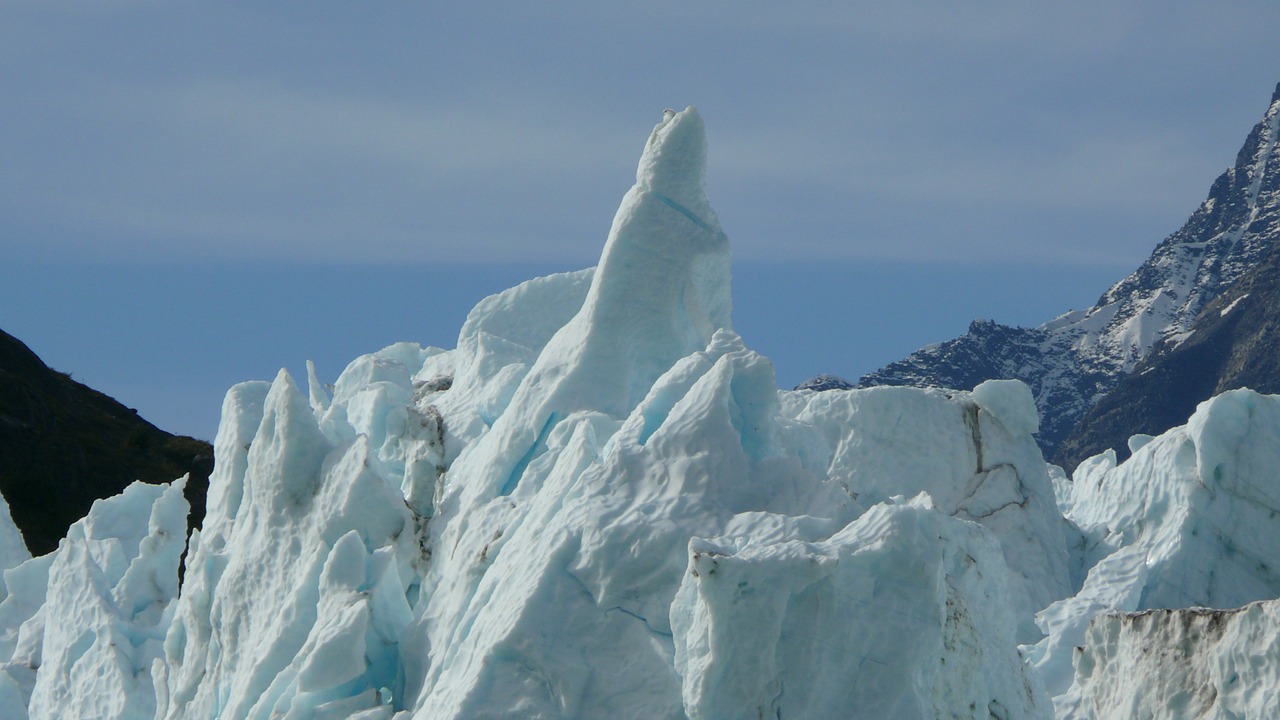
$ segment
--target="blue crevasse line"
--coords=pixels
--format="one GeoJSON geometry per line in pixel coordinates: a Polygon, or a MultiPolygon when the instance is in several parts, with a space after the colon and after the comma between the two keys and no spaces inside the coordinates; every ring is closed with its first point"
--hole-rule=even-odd
{"type": "Polygon", "coordinates": [[[666,205],[679,212],[685,216],[701,228],[708,231],[712,230],[710,225],[690,210],[667,196],[649,190],[651,195],[666,205]]]}
{"type": "Polygon", "coordinates": [[[533,444],[516,465],[498,494],[502,496],[509,496],[515,489],[528,466],[545,449],[547,437],[559,419],[558,413],[552,413],[545,422],[533,444]]]}

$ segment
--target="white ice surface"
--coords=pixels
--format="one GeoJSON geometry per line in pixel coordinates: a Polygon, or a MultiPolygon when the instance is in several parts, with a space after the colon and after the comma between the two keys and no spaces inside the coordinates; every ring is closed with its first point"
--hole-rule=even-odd
{"type": "Polygon", "coordinates": [[[149,672],[152,663],[162,654],[162,639],[172,617],[172,604],[178,592],[178,561],[184,545],[188,505],[183,496],[183,479],[169,485],[132,484],[119,496],[95,502],[87,517],[74,524],[55,552],[5,572],[15,589],[0,607],[0,623],[7,663],[0,677],[0,706],[10,718],[90,718],[115,719],[149,718],[155,715],[155,697],[149,672]],[[11,705],[19,697],[26,707],[11,705]]]}
{"type": "Polygon", "coordinates": [[[811,541],[800,526],[778,537],[746,536],[691,540],[689,565],[670,613],[676,640],[676,667],[684,679],[684,704],[690,720],[728,720],[761,717],[833,718],[849,716],[887,718],[1050,718],[1039,682],[1008,649],[1014,642],[1015,624],[1008,605],[1006,572],[999,543],[979,526],[940,514],[923,494],[911,502],[881,503],[829,538],[811,541]]]}
{"type": "MultiPolygon", "coordinates": [[[[16,566],[30,559],[31,555],[27,549],[20,531],[13,522],[7,502],[0,495],[0,573],[16,566]]],[[[7,587],[4,581],[0,579],[0,603],[4,600],[7,594],[7,587]]]]}

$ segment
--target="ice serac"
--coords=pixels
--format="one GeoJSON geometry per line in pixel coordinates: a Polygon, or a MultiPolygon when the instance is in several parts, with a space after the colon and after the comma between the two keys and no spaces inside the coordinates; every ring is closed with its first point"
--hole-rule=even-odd
{"type": "Polygon", "coordinates": [[[829,485],[843,488],[854,505],[853,516],[896,495],[927,493],[938,511],[983,525],[1000,539],[1006,562],[1012,572],[1008,602],[1019,626],[1018,637],[1025,642],[1041,637],[1032,620],[1036,611],[1071,592],[1061,515],[1057,511],[1046,467],[1030,435],[1034,412],[1027,388],[1015,380],[983,384],[972,393],[908,388],[873,388],[850,392],[811,392],[783,393],[783,413],[826,442],[809,439],[796,443],[829,485]]]}
{"type": "Polygon", "coordinates": [[[1094,720],[1125,720],[1136,717],[1178,717],[1223,720],[1273,717],[1280,704],[1280,601],[1266,601],[1231,610],[1196,608],[1099,615],[1089,628],[1077,660],[1075,683],[1061,705],[1061,716],[1094,720]]]}
{"type": "Polygon", "coordinates": [[[635,184],[622,200],[581,310],[549,340],[517,396],[516,405],[540,404],[561,414],[587,408],[622,418],[643,398],[656,379],[680,358],[705,347],[716,329],[731,328],[729,244],[705,195],[706,140],[703,122],[693,107],[670,116],[653,129],[639,164],[635,184]]]}
{"type": "Polygon", "coordinates": [[[153,717],[156,709],[151,676],[152,663],[163,654],[162,640],[172,618],[173,603],[178,593],[178,561],[185,543],[188,506],[183,496],[184,479],[169,485],[132,484],[119,496],[95,502],[88,516],[74,524],[56,552],[34,559],[5,573],[14,590],[0,606],[0,628],[5,664],[0,680],[0,707],[5,718],[100,718],[118,720],[153,717]]]}
{"type": "MultiPolygon", "coordinates": [[[[371,445],[372,424],[345,441],[335,420],[326,436],[314,410],[284,370],[267,389],[262,383],[242,383],[228,393],[216,447],[220,459],[211,482],[209,519],[204,533],[193,534],[186,572],[187,583],[165,640],[165,659],[156,664],[157,718],[321,717],[390,717],[389,699],[402,688],[397,634],[409,620],[406,578],[412,577],[419,551],[412,512],[371,445]]],[[[363,389],[371,401],[385,396],[386,389],[379,378],[363,389]]],[[[379,365],[371,361],[348,370],[354,375],[379,365]]],[[[343,421],[350,417],[354,398],[347,398],[343,421]]],[[[385,428],[386,412],[376,422],[385,428]]]]}
{"type": "Polygon", "coordinates": [[[730,328],[731,298],[729,244],[705,195],[706,140],[702,120],[692,106],[655,127],[639,163],[635,187],[625,197],[616,216],[583,311],[552,343],[553,352],[563,345],[577,345],[569,353],[591,386],[622,369],[617,398],[592,399],[591,408],[617,414],[630,411],[648,392],[654,381],[680,358],[705,347],[715,331],[730,328]],[[582,343],[572,342],[581,333],[582,343]]]}
{"type": "Polygon", "coordinates": [[[480,478],[470,488],[483,494],[494,481],[502,495],[512,491],[558,421],[577,411],[599,412],[620,420],[643,399],[658,377],[682,357],[706,347],[714,331],[731,327],[730,246],[705,196],[706,138],[702,120],[693,106],[681,112],[670,114],[653,130],[641,157],[635,183],[622,200],[581,309],[547,341],[506,409],[482,444],[486,467],[473,470],[480,478]]]}
{"type": "Polygon", "coordinates": [[[704,187],[707,149],[703,121],[692,106],[666,119],[653,130],[639,164],[635,185],[622,199],[582,309],[547,343],[527,381],[524,395],[542,394],[562,412],[586,408],[621,417],[634,408],[657,379],[679,359],[706,346],[715,330],[731,327],[729,244],[706,198],[704,187]]]}
{"type": "Polygon", "coordinates": [[[1032,653],[1051,694],[1061,696],[1072,683],[1072,649],[1085,643],[1089,622],[1102,613],[1190,607],[1235,608],[1254,601],[1280,597],[1280,576],[1271,557],[1280,539],[1280,489],[1274,481],[1274,469],[1280,465],[1280,396],[1269,396],[1238,389],[1202,403],[1186,424],[1154,438],[1139,437],[1132,457],[1118,466],[1111,451],[1082,463],[1072,478],[1066,516],[1080,529],[1075,558],[1085,582],[1078,593],[1043,610],[1038,620],[1048,635],[1032,653]]]}
{"type": "MultiPolygon", "coordinates": [[[[518,342],[535,348],[536,358],[526,372],[521,361],[485,372],[491,384],[508,384],[511,373],[523,377],[488,429],[450,465],[432,523],[432,546],[452,548],[446,557],[434,552],[432,572],[422,585],[430,600],[420,624],[424,633],[445,643],[424,671],[422,698],[415,708],[421,717],[462,717],[505,712],[516,718],[546,705],[564,716],[666,717],[679,715],[678,679],[671,664],[667,609],[679,578],[679,559],[693,527],[713,527],[715,519],[698,497],[729,467],[747,473],[746,453],[767,453],[768,437],[746,450],[730,416],[766,428],[773,391],[771,371],[730,332],[729,245],[704,194],[706,143],[701,117],[691,108],[666,116],[647,140],[634,187],[624,196],[580,307],[549,339],[518,342]],[[709,446],[702,457],[683,458],[671,449],[661,426],[675,413],[692,426],[705,403],[724,408],[724,420],[687,441],[709,446]],[[551,689],[529,697],[522,710],[506,708],[498,698],[518,693],[512,682],[551,689]],[[672,511],[684,482],[692,483],[684,512],[672,511]],[[675,406],[696,386],[699,400],[680,413],[675,406]],[[684,463],[655,478],[661,457],[684,463]],[[534,640],[556,627],[560,648],[534,640]],[[759,408],[725,396],[732,388],[751,397],[759,408]],[[654,632],[669,649],[651,653],[654,632]],[[654,521],[670,526],[663,532],[642,532],[654,521]],[[595,673],[583,673],[582,656],[589,656],[595,673]],[[449,594],[438,588],[460,584],[469,589],[449,594]],[[631,586],[625,597],[613,597],[616,585],[631,586]],[[654,577],[619,581],[637,573],[654,577]]],[[[564,295],[550,287],[528,287],[505,301],[484,302],[508,315],[540,316],[532,294],[564,295]]],[[[432,400],[443,411],[446,426],[469,422],[456,385],[432,400]]],[[[486,384],[472,369],[456,368],[472,389],[486,384]]],[[[492,320],[476,317],[468,325],[492,325],[492,320]]],[[[570,287],[566,276],[553,287],[570,287]]]]}
{"type": "Polygon", "coordinates": [[[827,539],[744,537],[691,541],[689,566],[672,609],[677,667],[684,678],[684,699],[690,720],[727,720],[763,717],[837,718],[850,716],[896,718],[1051,718],[1036,678],[1024,674],[1021,658],[1007,651],[1014,642],[1015,624],[1006,602],[1007,586],[999,542],[980,527],[938,513],[924,494],[911,501],[881,504],[827,539]]]}

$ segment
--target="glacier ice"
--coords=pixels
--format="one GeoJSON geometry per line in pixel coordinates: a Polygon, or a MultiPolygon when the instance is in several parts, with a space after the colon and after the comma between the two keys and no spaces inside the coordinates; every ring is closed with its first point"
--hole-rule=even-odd
{"type": "Polygon", "coordinates": [[[55,552],[29,561],[5,572],[13,590],[0,606],[0,632],[9,661],[0,677],[0,710],[5,718],[137,718],[155,715],[155,695],[150,676],[151,664],[162,655],[162,640],[172,619],[173,602],[178,593],[178,564],[185,542],[188,505],[182,494],[185,478],[159,487],[134,482],[119,496],[95,502],[87,516],[74,524],[55,552]]]}
{"type": "MultiPolygon", "coordinates": [[[[477,303],[452,350],[401,342],[354,360],[330,386],[309,366],[305,392],[289,374],[233,386],[224,401],[204,525],[190,534],[179,592],[186,510],[180,487],[136,486],[96,505],[52,555],[26,559],[0,513],[0,555],[7,592],[0,605],[0,714],[5,717],[446,719],[451,718],[1045,718],[1138,692],[1104,668],[1139,666],[1131,650],[1172,643],[1173,620],[1132,638],[1126,612],[1164,604],[1233,606],[1280,595],[1280,579],[1266,566],[1278,491],[1264,480],[1279,463],[1280,400],[1240,390],[1205,404],[1186,427],[1134,442],[1135,456],[1119,467],[1108,455],[1085,462],[1072,478],[1045,463],[1033,439],[1039,422],[1030,389],[1018,381],[989,380],[970,391],[884,387],[861,390],[779,391],[769,361],[748,348],[731,328],[729,244],[704,193],[706,142],[701,118],[690,108],[664,115],[645,145],[634,186],[622,199],[597,267],[531,280],[477,303]]],[[[1231,693],[1204,665],[1190,661],[1178,672],[1231,693]]],[[[1242,678],[1265,677],[1219,642],[1242,678]]],[[[1238,616],[1266,626],[1273,610],[1252,605],[1238,616]]]]}
{"type": "MultiPolygon", "coordinates": [[[[21,533],[12,519],[9,507],[4,498],[0,496],[0,573],[17,566],[30,559],[31,555],[27,549],[21,533]]],[[[0,601],[4,600],[8,593],[7,586],[0,575],[0,601]]]]}
{"type": "Polygon", "coordinates": [[[1060,703],[1063,716],[1105,720],[1125,720],[1136,717],[1181,717],[1214,720],[1273,717],[1280,704],[1280,636],[1280,601],[1256,602],[1239,609],[1217,610],[1202,608],[1151,610],[1133,613],[1107,613],[1090,625],[1078,659],[1075,683],[1060,703]]]}
{"type": "Polygon", "coordinates": [[[1079,592],[1046,608],[1037,619],[1048,635],[1032,653],[1052,694],[1065,694],[1073,679],[1073,648],[1084,645],[1091,620],[1104,613],[1191,607],[1235,608],[1254,601],[1280,597],[1280,574],[1270,556],[1280,539],[1280,488],[1274,481],[1274,469],[1280,466],[1280,396],[1267,396],[1245,389],[1227,392],[1201,404],[1185,426],[1172,429],[1156,438],[1138,438],[1134,455],[1118,467],[1111,451],[1082,463],[1073,476],[1066,514],[1081,535],[1076,556],[1084,581],[1079,592]]]}
{"type": "Polygon", "coordinates": [[[831,537],[813,540],[802,525],[778,537],[741,536],[689,542],[690,562],[671,612],[676,641],[676,666],[684,680],[685,708],[691,720],[761,717],[914,717],[1033,718],[1050,716],[1035,676],[1024,675],[1021,658],[1009,652],[1016,630],[1006,600],[1008,591],[999,542],[979,526],[938,513],[924,494],[910,501],[879,504],[831,537]],[[858,632],[840,632],[836,628],[858,628],[858,632]]]}
{"type": "MultiPolygon", "coordinates": [[[[258,382],[238,386],[229,391],[214,452],[244,460],[219,464],[211,481],[209,511],[203,531],[193,534],[186,567],[186,583],[164,642],[165,658],[154,668],[159,717],[345,717],[357,711],[385,707],[378,693],[397,689],[397,635],[410,619],[405,578],[411,578],[421,551],[414,535],[416,519],[364,433],[345,441],[336,431],[326,436],[314,409],[283,370],[268,389],[258,382]]],[[[373,380],[366,394],[384,395],[383,380],[373,380]]],[[[390,373],[365,377],[395,377],[390,373]]]]}

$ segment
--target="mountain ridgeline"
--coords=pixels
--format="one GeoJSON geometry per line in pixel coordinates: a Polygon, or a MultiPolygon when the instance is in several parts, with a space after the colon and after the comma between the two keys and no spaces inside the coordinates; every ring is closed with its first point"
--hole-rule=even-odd
{"type": "Polygon", "coordinates": [[[1053,460],[1066,467],[1073,467],[1086,458],[1110,447],[1121,461],[1129,455],[1127,438],[1136,433],[1156,435],[1184,422],[1200,402],[1226,391],[1246,387],[1266,394],[1280,394],[1280,250],[1272,248],[1260,263],[1203,309],[1187,333],[1158,343],[1144,360],[1083,416],[1074,433],[1059,445],[1053,460]]]}
{"type": "Polygon", "coordinates": [[[1274,356],[1260,355],[1275,346],[1266,311],[1260,308],[1274,297],[1267,284],[1276,282],[1274,248],[1280,229],[1280,155],[1277,151],[1280,92],[1278,85],[1265,116],[1250,132],[1233,165],[1213,182],[1207,198],[1180,229],[1167,237],[1137,270],[1108,289],[1091,309],[1071,311],[1032,329],[976,320],[964,336],[923,348],[860,379],[861,388],[879,385],[966,388],[988,379],[1017,378],[1031,386],[1042,419],[1038,441],[1045,455],[1071,470],[1083,458],[1111,447],[1125,454],[1127,437],[1136,433],[1158,433],[1183,421],[1199,401],[1243,383],[1274,393],[1274,356]],[[1234,319],[1217,299],[1244,297],[1234,319]]]}
{"type": "Polygon", "coordinates": [[[94,500],[118,494],[134,480],[163,484],[190,472],[187,491],[193,500],[193,527],[198,525],[204,511],[204,493],[213,464],[213,451],[208,442],[167,433],[144,420],[135,411],[49,367],[21,341],[0,330],[0,489],[31,553],[39,555],[54,550],[73,522],[85,516],[94,500]]]}

